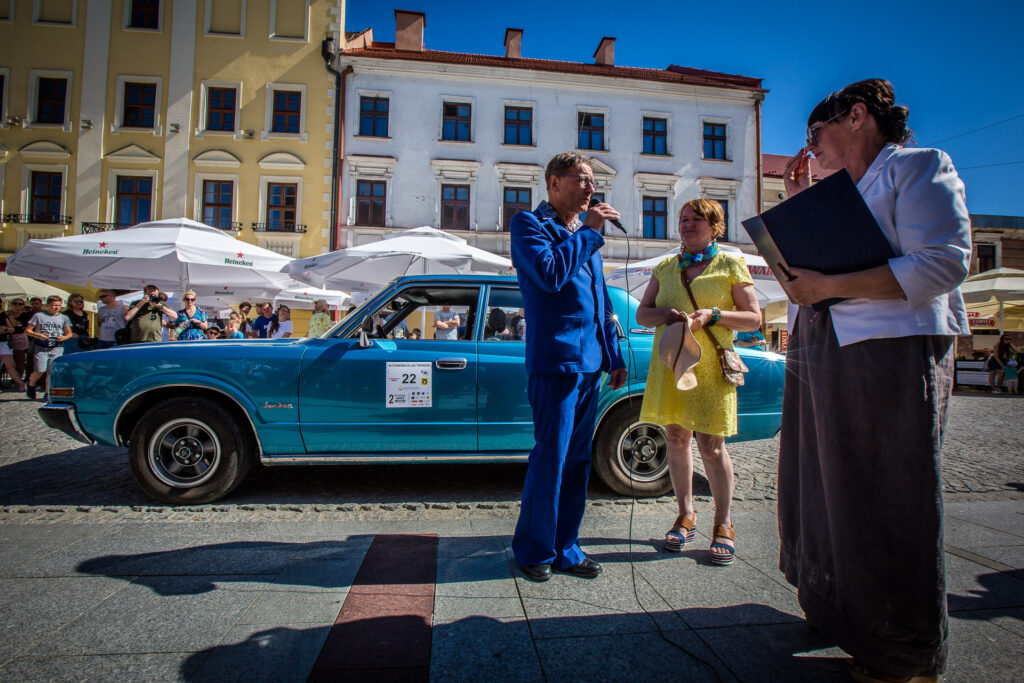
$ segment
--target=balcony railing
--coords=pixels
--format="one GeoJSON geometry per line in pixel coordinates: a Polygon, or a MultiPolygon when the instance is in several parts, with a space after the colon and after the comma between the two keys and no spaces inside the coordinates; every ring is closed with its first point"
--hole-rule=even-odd
{"type": "Polygon", "coordinates": [[[241,230],[243,227],[243,223],[224,219],[216,219],[218,220],[205,221],[201,221],[205,224],[219,229],[230,230],[241,230]]]}
{"type": "Polygon", "coordinates": [[[252,223],[252,229],[257,232],[303,233],[305,233],[307,228],[306,224],[299,224],[292,222],[283,222],[275,221],[267,223],[252,223]]]}
{"type": "Polygon", "coordinates": [[[11,213],[4,216],[4,222],[20,224],[38,224],[61,225],[69,225],[73,222],[71,216],[49,213],[15,214],[11,213]]]}
{"type": "Polygon", "coordinates": [[[120,229],[131,227],[129,224],[90,222],[81,222],[81,233],[84,234],[95,233],[120,229]]]}

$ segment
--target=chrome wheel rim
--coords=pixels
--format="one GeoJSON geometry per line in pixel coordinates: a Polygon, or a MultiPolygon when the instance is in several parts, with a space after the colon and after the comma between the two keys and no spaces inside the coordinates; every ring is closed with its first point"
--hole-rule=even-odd
{"type": "Polygon", "coordinates": [[[190,488],[198,486],[209,480],[216,472],[221,460],[221,447],[214,430],[201,421],[193,418],[182,418],[167,422],[158,429],[150,440],[148,450],[149,469],[160,482],[176,488],[190,488]]]}
{"type": "Polygon", "coordinates": [[[616,452],[616,465],[627,477],[638,483],[650,483],[662,478],[668,470],[667,438],[661,426],[651,423],[635,422],[620,435],[616,452]]]}

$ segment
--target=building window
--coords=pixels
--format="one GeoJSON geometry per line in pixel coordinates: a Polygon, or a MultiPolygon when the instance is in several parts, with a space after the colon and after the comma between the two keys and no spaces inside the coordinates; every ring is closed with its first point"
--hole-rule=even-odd
{"type": "Polygon", "coordinates": [[[604,150],[604,115],[598,113],[578,112],[578,149],[600,150],[604,150]]]}
{"type": "Polygon", "coordinates": [[[48,78],[40,77],[38,81],[38,93],[36,123],[63,124],[65,120],[65,112],[67,89],[67,80],[60,78],[48,78]]]}
{"type": "Polygon", "coordinates": [[[210,87],[207,92],[207,107],[206,130],[213,131],[235,131],[236,92],[235,88],[210,87]]]}
{"type": "Polygon", "coordinates": [[[128,28],[159,29],[160,0],[130,0],[130,18],[128,24],[128,28]]]}
{"type": "Polygon", "coordinates": [[[532,145],[532,109],[527,107],[505,106],[505,126],[504,143],[510,145],[532,145]]]}
{"type": "Polygon", "coordinates": [[[469,199],[470,189],[469,185],[442,185],[441,222],[441,228],[456,229],[469,229],[469,213],[470,203],[469,199]]]}
{"type": "Polygon", "coordinates": [[[202,214],[204,223],[213,227],[228,229],[232,227],[233,189],[233,181],[204,180],[203,185],[203,197],[202,214]]]}
{"type": "Polygon", "coordinates": [[[703,157],[706,159],[713,159],[726,160],[726,125],[723,123],[713,123],[705,122],[703,125],[703,157]]]}
{"type": "Polygon", "coordinates": [[[471,104],[464,103],[444,102],[443,107],[443,117],[442,140],[457,141],[470,141],[471,121],[471,104]]]}
{"type": "Polygon", "coordinates": [[[267,191],[267,230],[280,230],[289,231],[294,229],[296,224],[296,214],[298,187],[297,183],[269,183],[267,191]]]}
{"type": "Polygon", "coordinates": [[[375,181],[359,180],[357,186],[356,221],[358,225],[373,226],[384,226],[386,211],[386,181],[375,181]]]}
{"type": "Polygon", "coordinates": [[[388,138],[389,99],[382,97],[360,97],[360,121],[359,136],[388,138]]]}
{"type": "Polygon", "coordinates": [[[32,171],[31,178],[30,221],[34,223],[60,223],[61,209],[61,199],[63,178],[61,172],[42,172],[32,171]]]}
{"type": "Polygon", "coordinates": [[[149,177],[117,176],[116,212],[115,221],[119,226],[130,226],[151,220],[152,192],[153,179],[149,177]]]}
{"type": "Polygon", "coordinates": [[[667,199],[663,197],[659,197],[643,196],[642,200],[643,212],[643,237],[649,239],[666,239],[667,209],[667,199]]]}
{"type": "Polygon", "coordinates": [[[723,210],[723,216],[726,233],[723,239],[728,240],[730,222],[729,221],[729,200],[721,199],[717,200],[721,206],[723,210]]]}
{"type": "Polygon", "coordinates": [[[272,132],[279,133],[300,133],[300,120],[302,93],[297,91],[275,90],[273,94],[272,132]]]}
{"type": "Polygon", "coordinates": [[[6,73],[0,73],[0,124],[6,119],[6,81],[7,83],[6,73]]]}
{"type": "Polygon", "coordinates": [[[511,187],[506,187],[504,190],[503,213],[503,221],[502,225],[504,229],[508,230],[510,226],[510,221],[515,214],[521,211],[528,211],[532,209],[531,192],[531,188],[511,187]]]}
{"type": "Polygon", "coordinates": [[[992,269],[996,267],[996,249],[994,244],[988,243],[977,243],[978,272],[983,272],[992,269]]]}
{"type": "Polygon", "coordinates": [[[122,119],[122,127],[131,128],[153,128],[155,121],[156,84],[150,83],[142,83],[126,82],[124,86],[124,101],[122,119]]]}
{"type": "Polygon", "coordinates": [[[643,131],[643,154],[667,155],[667,123],[666,119],[660,118],[644,117],[642,125],[643,131]]]}

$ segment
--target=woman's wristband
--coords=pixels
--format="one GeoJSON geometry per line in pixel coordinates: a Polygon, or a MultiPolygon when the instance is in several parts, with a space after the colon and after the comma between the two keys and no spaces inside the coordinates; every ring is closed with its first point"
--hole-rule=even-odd
{"type": "Polygon", "coordinates": [[[707,323],[706,323],[705,327],[713,326],[718,323],[721,317],[721,310],[717,307],[713,307],[711,310],[711,317],[707,323]]]}

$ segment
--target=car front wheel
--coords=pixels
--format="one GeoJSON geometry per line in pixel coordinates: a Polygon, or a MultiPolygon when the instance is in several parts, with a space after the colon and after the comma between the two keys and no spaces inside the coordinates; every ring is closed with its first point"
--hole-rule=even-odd
{"type": "Polygon", "coordinates": [[[209,503],[224,497],[245,478],[253,459],[252,438],[230,413],[210,400],[178,398],[160,402],[144,413],[132,432],[129,449],[130,462],[135,477],[146,492],[158,500],[172,504],[209,503]]]}
{"type": "Polygon", "coordinates": [[[663,429],[658,425],[639,421],[641,397],[634,397],[632,401],[625,401],[613,408],[602,422],[596,438],[593,459],[593,466],[601,480],[616,493],[626,496],[647,497],[663,495],[672,489],[668,468],[667,440],[663,429]]]}

